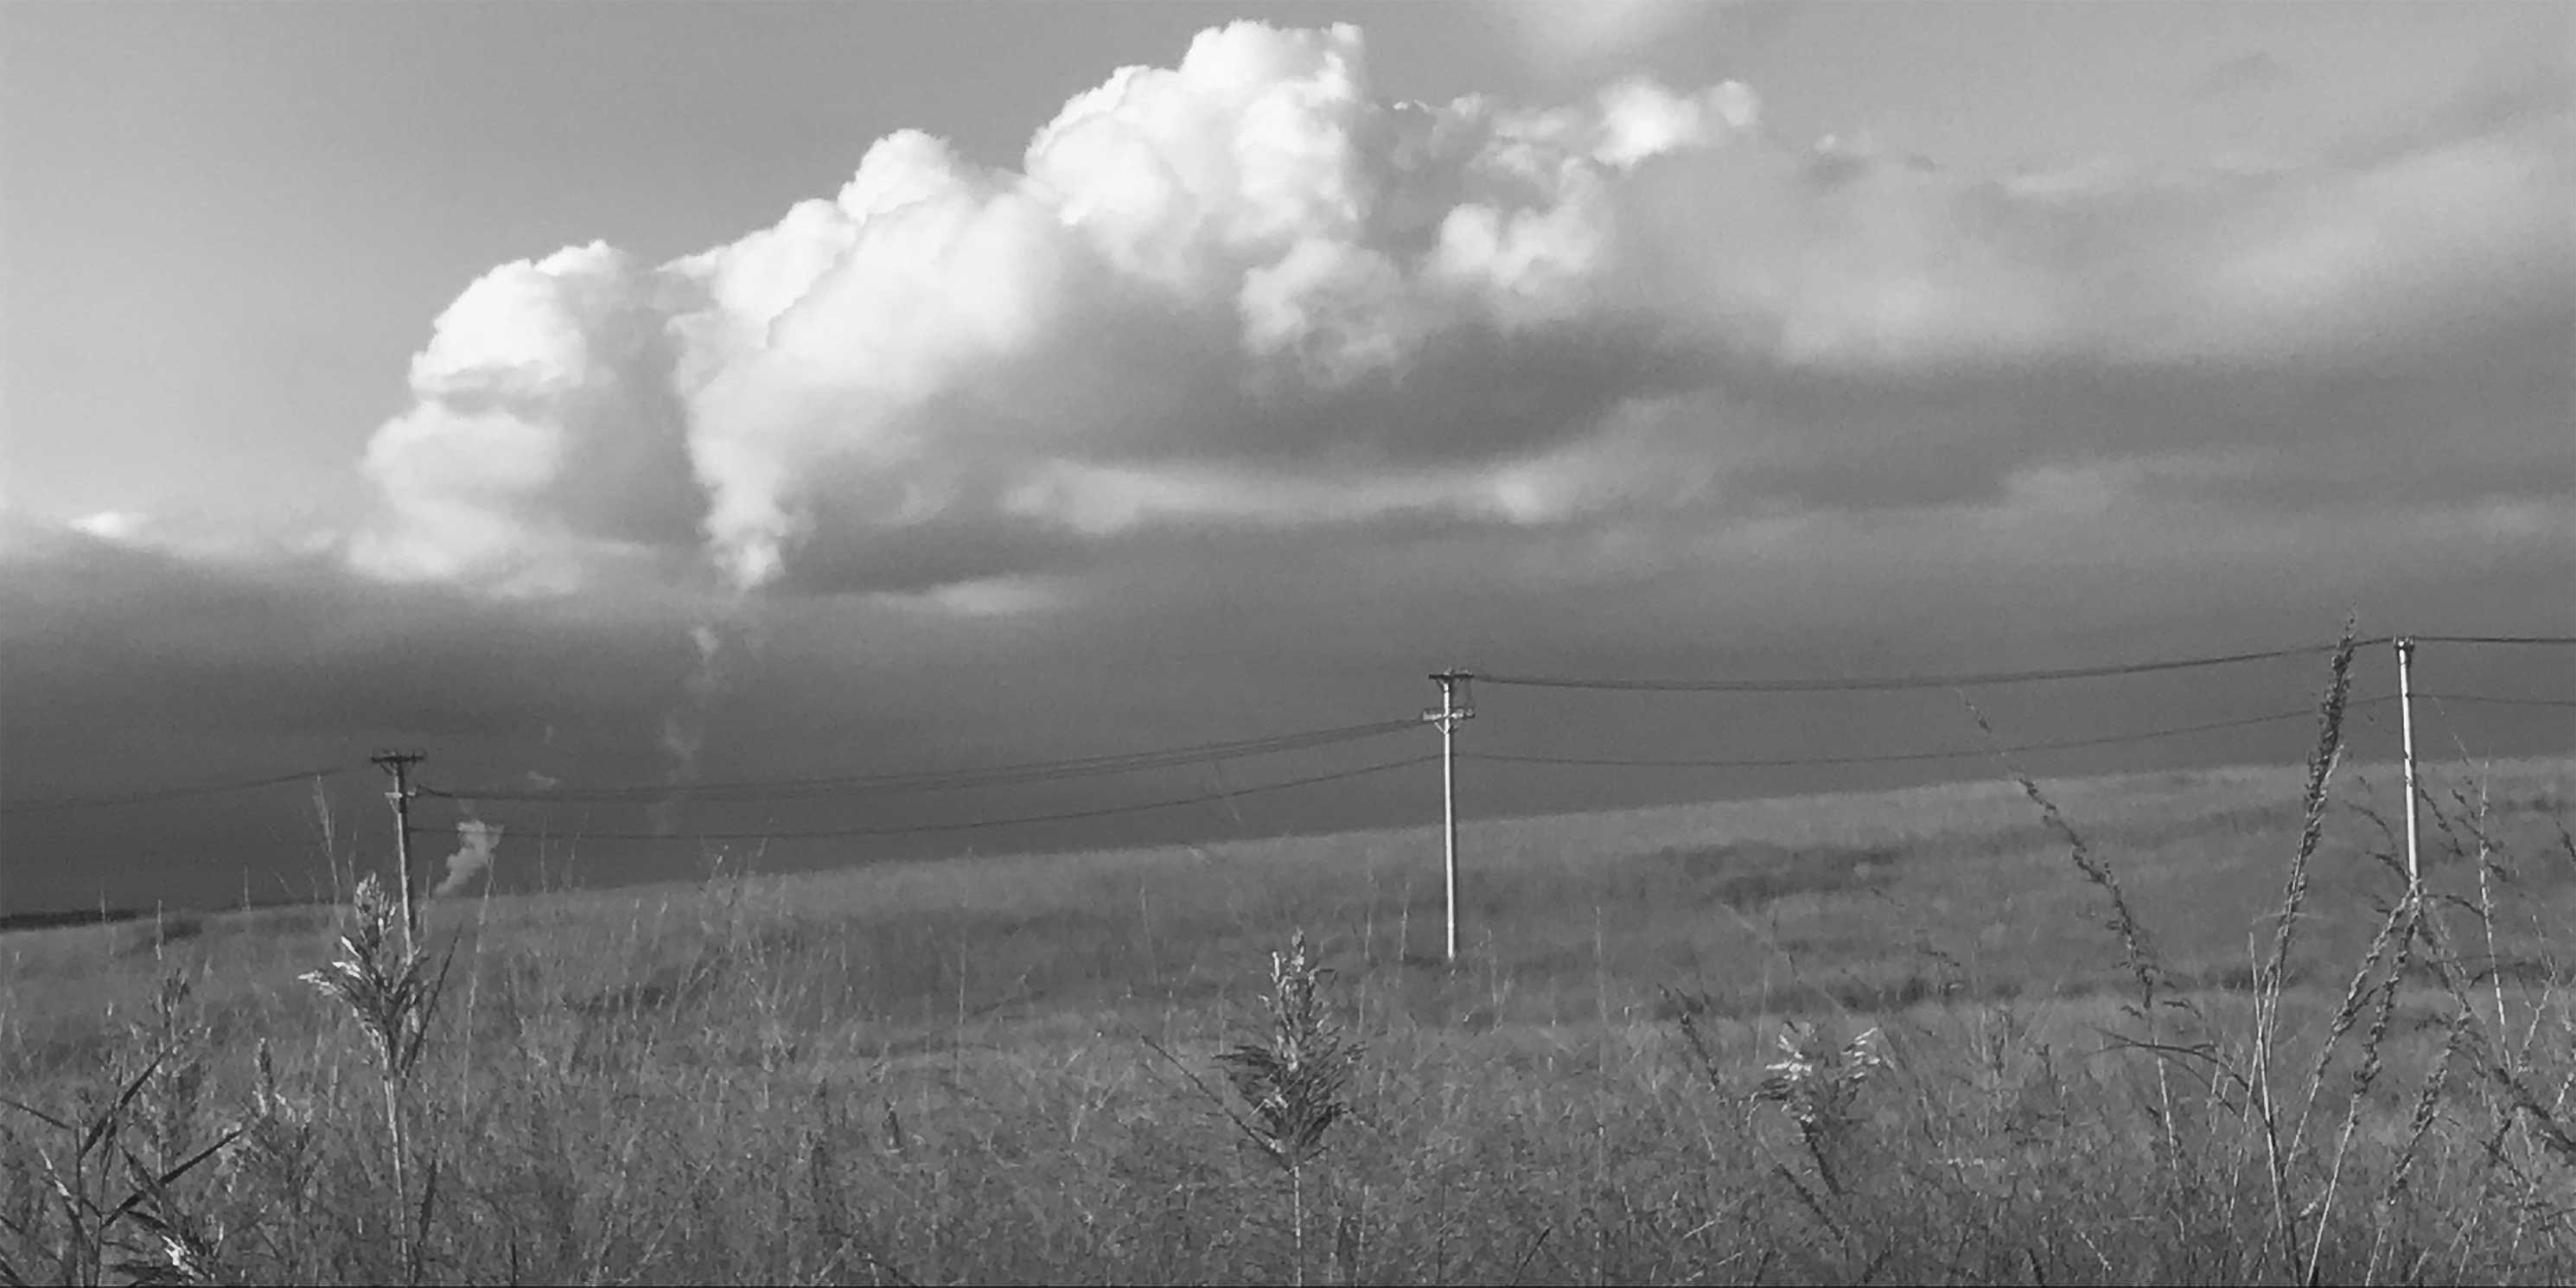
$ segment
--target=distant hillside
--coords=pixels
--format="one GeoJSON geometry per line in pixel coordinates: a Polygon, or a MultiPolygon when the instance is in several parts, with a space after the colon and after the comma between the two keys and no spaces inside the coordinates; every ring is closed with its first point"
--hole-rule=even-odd
{"type": "MultiPolygon", "coordinates": [[[[0,935],[16,932],[112,925],[154,918],[156,910],[149,908],[91,907],[80,909],[63,909],[0,914],[0,935]]],[[[211,912],[262,911],[273,909],[311,906],[305,901],[277,901],[204,909],[166,907],[158,911],[165,916],[196,915],[211,912]]]]}
{"type": "Polygon", "coordinates": [[[143,910],[128,908],[88,908],[84,909],[0,914],[0,933],[122,923],[147,915],[143,910]]]}

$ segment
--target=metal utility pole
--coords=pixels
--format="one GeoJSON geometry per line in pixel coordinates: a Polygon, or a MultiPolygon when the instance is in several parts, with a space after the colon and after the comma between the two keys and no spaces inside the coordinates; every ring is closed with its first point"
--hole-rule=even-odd
{"type": "Polygon", "coordinates": [[[385,770],[394,779],[394,789],[386,794],[395,814],[398,868],[406,953],[412,952],[420,929],[414,902],[414,884],[409,843],[411,831],[408,819],[408,803],[415,793],[409,782],[409,768],[425,759],[425,754],[414,751],[381,751],[370,758],[372,762],[385,770]]]}
{"type": "Polygon", "coordinates": [[[2416,642],[2409,638],[2397,638],[2394,643],[2396,653],[2400,704],[2405,808],[2408,896],[2411,901],[2420,901],[2421,887],[2418,855],[2416,761],[2412,728],[2411,684],[2411,661],[2416,642]]]}
{"type": "Polygon", "coordinates": [[[1428,676],[1441,688],[1441,706],[1423,711],[1423,719],[1437,724],[1442,737],[1444,820],[1444,878],[1446,894],[1446,960],[1454,965],[1458,957],[1457,831],[1454,792],[1454,730],[1458,722],[1474,717],[1470,685],[1473,673],[1454,669],[1428,676]]]}

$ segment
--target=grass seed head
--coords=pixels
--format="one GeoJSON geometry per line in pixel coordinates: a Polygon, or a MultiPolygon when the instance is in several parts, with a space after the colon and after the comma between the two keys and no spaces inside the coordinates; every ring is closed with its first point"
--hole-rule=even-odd
{"type": "Polygon", "coordinates": [[[372,873],[361,881],[351,902],[353,927],[339,939],[339,955],[321,970],[306,973],[298,978],[342,1002],[367,1031],[381,1066],[389,1078],[405,1075],[418,1058],[426,1039],[429,1023],[446,978],[446,962],[433,973],[428,953],[415,947],[407,951],[395,947],[392,931],[400,914],[372,873]]]}
{"type": "Polygon", "coordinates": [[[1233,1087],[1252,1113],[1245,1127],[1258,1146],[1283,1169],[1294,1170],[1323,1151],[1327,1131],[1349,1112],[1346,1089],[1364,1048],[1345,1039],[1327,1010],[1322,989],[1331,971],[1315,964],[1301,930],[1286,953],[1273,953],[1270,990],[1263,999],[1272,1021],[1266,1043],[1243,1043],[1217,1057],[1233,1087]]]}
{"type": "Polygon", "coordinates": [[[1767,1066],[1768,1075],[1755,1091],[1755,1098],[1781,1104],[1809,1138],[1830,1136],[1851,1122],[1860,1089],[1873,1073],[1885,1068],[1888,1061],[1875,1049],[1881,1032],[1874,1026],[1836,1049],[1814,1025],[1792,1022],[1777,1039],[1783,1057],[1767,1066]]]}

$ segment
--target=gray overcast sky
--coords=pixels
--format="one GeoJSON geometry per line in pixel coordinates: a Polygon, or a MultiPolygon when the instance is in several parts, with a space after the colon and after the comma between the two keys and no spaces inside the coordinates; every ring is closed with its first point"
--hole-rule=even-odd
{"type": "MultiPolygon", "coordinates": [[[[419,744],[444,785],[641,784],[940,768],[1198,743],[1407,715],[1436,665],[1616,674],[1777,676],[2051,665],[2325,641],[2349,608],[2374,632],[2576,630],[2576,8],[2563,4],[1474,4],[402,5],[17,3],[0,10],[0,805],[244,778],[419,744]]],[[[308,792],[290,788],[165,805],[0,814],[0,906],[301,894],[318,875],[308,792]]],[[[1470,738],[1483,751],[1719,758],[1909,750],[1974,742],[1955,697],[1656,699],[1491,689],[1470,738]]],[[[1076,810],[1254,785],[1429,751],[1420,734],[1224,768],[909,798],[683,807],[684,829],[827,829],[1076,810]]],[[[1220,805],[1064,826],[782,847],[779,862],[1233,834],[1423,817],[1421,770],[1220,805]]],[[[2006,737],[2061,739],[2297,708],[2322,678],[2313,663],[1992,695],[2006,737]]],[[[1483,811],[1880,785],[1975,768],[1623,773],[1481,765],[1466,790],[1483,811]]],[[[2297,756],[2291,722],[2043,761],[2066,772],[2297,756]]],[[[2570,696],[2566,653],[2427,651],[2435,689],[2570,696]]],[[[532,880],[540,829],[650,830],[643,810],[547,813],[487,801],[507,880],[532,880]]],[[[2458,707],[2440,730],[2479,753],[2565,749],[2565,710],[2458,707]]],[[[693,871],[688,845],[596,842],[581,851],[591,877],[693,871]]],[[[383,831],[371,780],[332,787],[366,837],[383,831]]]]}

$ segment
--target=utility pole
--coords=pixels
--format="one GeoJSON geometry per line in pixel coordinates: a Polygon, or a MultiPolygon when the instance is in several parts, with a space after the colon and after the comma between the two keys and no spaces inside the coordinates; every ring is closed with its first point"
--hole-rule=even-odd
{"type": "Polygon", "coordinates": [[[1423,719],[1438,725],[1442,738],[1444,821],[1444,878],[1446,894],[1446,960],[1454,965],[1458,957],[1457,831],[1454,792],[1454,731],[1458,722],[1473,718],[1471,684],[1473,673],[1456,669],[1428,676],[1441,688],[1441,706],[1423,711],[1423,719]]]}
{"type": "Polygon", "coordinates": [[[2408,891],[2409,901],[2420,901],[2421,890],[2418,860],[2416,761],[2412,728],[2411,683],[2411,661],[2416,646],[2414,640],[2402,637],[2394,641],[2399,686],[2405,803],[2408,891]]]}
{"type": "Polygon", "coordinates": [[[394,789],[386,794],[395,814],[398,867],[406,953],[412,952],[419,933],[419,924],[414,902],[414,883],[411,861],[408,805],[415,793],[409,781],[409,768],[425,759],[425,754],[417,751],[381,751],[371,757],[371,762],[384,769],[394,780],[394,789]]]}

